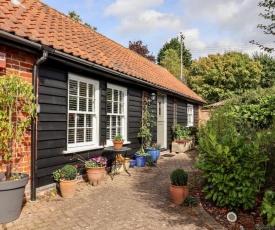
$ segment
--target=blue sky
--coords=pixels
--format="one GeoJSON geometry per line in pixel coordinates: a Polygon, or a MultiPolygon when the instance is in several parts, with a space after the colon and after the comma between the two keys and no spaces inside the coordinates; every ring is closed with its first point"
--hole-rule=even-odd
{"type": "Polygon", "coordinates": [[[185,44],[192,54],[193,60],[211,53],[223,53],[224,51],[233,50],[242,51],[251,54],[256,51],[260,51],[258,47],[249,43],[253,39],[270,45],[275,38],[263,34],[262,30],[256,28],[258,24],[264,22],[259,13],[264,10],[257,6],[259,0],[210,0],[206,1],[198,0],[96,0],[80,0],[76,1],[60,0],[41,0],[45,3],[63,13],[68,15],[68,11],[76,11],[80,16],[84,22],[96,27],[98,32],[124,46],[128,47],[129,41],[142,40],[144,45],[147,45],[149,50],[156,56],[164,43],[170,39],[178,36],[181,31],[185,37],[185,44]]]}

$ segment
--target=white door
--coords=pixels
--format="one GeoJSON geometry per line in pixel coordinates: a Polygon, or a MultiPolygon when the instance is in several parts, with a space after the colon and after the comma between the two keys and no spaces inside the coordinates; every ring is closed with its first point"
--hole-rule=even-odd
{"type": "Polygon", "coordinates": [[[161,145],[162,148],[166,148],[167,138],[167,123],[166,119],[167,115],[166,96],[164,95],[158,94],[157,97],[157,143],[161,145]]]}

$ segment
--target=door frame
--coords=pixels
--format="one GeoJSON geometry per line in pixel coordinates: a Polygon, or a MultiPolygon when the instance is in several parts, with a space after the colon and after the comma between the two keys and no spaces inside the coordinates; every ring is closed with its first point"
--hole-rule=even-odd
{"type": "MultiPolygon", "coordinates": [[[[163,97],[164,101],[163,99],[163,105],[164,121],[164,131],[163,135],[164,145],[161,147],[167,149],[167,95],[159,93],[157,93],[157,103],[158,101],[158,96],[159,96],[163,97]]],[[[157,104],[157,135],[158,133],[158,102],[157,104]]],[[[159,143],[158,141],[157,139],[157,143],[159,143]]]]}

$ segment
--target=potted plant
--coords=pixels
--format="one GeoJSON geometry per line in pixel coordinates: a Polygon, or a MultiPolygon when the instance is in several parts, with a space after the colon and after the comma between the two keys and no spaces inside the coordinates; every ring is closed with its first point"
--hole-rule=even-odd
{"type": "Polygon", "coordinates": [[[54,180],[58,182],[60,191],[63,198],[71,198],[74,196],[77,186],[77,178],[76,180],[77,172],[77,168],[71,165],[66,165],[63,167],[53,172],[53,174],[54,180]]]}
{"type": "Polygon", "coordinates": [[[12,171],[20,160],[24,155],[20,152],[17,151],[24,140],[25,135],[30,125],[32,116],[35,116],[35,112],[36,106],[34,102],[36,97],[32,94],[33,88],[31,84],[23,80],[18,76],[9,75],[11,76],[4,76],[0,77],[0,154],[0,167],[6,167],[5,173],[0,173],[0,202],[1,206],[0,211],[0,223],[5,223],[13,221],[17,219],[21,212],[22,205],[25,187],[28,182],[29,176],[24,173],[12,173],[12,171]]]}
{"type": "Polygon", "coordinates": [[[85,168],[87,173],[87,177],[90,184],[94,186],[100,185],[104,177],[106,171],[105,169],[107,164],[107,160],[105,157],[99,156],[98,157],[94,157],[85,162],[85,168]]]}
{"type": "Polygon", "coordinates": [[[145,151],[150,155],[151,159],[154,163],[156,163],[160,155],[161,145],[157,143],[152,144],[152,147],[148,148],[145,149],[145,151]]]}
{"type": "Polygon", "coordinates": [[[119,150],[121,150],[123,145],[124,139],[123,141],[122,135],[119,134],[115,136],[113,140],[113,143],[114,149],[119,150]]]}
{"type": "Polygon", "coordinates": [[[172,132],[174,141],[172,143],[172,152],[185,152],[193,148],[194,148],[194,141],[191,135],[191,131],[189,127],[186,127],[180,124],[176,124],[172,126],[172,132]]]}
{"type": "Polygon", "coordinates": [[[136,166],[140,167],[144,167],[146,163],[147,157],[150,155],[146,152],[145,151],[143,148],[141,150],[137,151],[136,155],[135,153],[136,162],[136,166]]]}
{"type": "Polygon", "coordinates": [[[151,100],[145,100],[143,107],[143,112],[141,120],[142,125],[141,126],[140,131],[137,136],[141,138],[142,147],[141,151],[144,149],[150,156],[153,162],[157,162],[157,160],[160,154],[160,148],[159,144],[151,145],[152,139],[152,127],[153,129],[156,125],[156,122],[154,121],[154,117],[151,113],[150,110],[150,106],[151,100]]]}
{"type": "Polygon", "coordinates": [[[171,182],[170,186],[170,190],[173,202],[176,204],[182,204],[186,198],[188,194],[188,185],[187,187],[188,179],[188,175],[183,169],[179,168],[173,171],[170,176],[171,182]]]}

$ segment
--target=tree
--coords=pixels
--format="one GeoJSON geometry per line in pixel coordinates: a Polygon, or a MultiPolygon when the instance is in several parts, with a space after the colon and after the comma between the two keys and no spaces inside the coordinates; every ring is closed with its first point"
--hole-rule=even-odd
{"type": "Polygon", "coordinates": [[[69,17],[74,20],[81,23],[82,24],[96,31],[97,29],[97,27],[94,27],[87,23],[86,22],[84,23],[80,17],[80,15],[79,15],[74,11],[69,11],[68,14],[69,17]]]}
{"type": "MultiPolygon", "coordinates": [[[[162,65],[161,64],[161,60],[164,58],[165,54],[165,51],[169,49],[172,49],[176,51],[179,59],[181,58],[181,45],[177,38],[173,38],[168,42],[166,42],[160,50],[157,57],[158,64],[162,65]]],[[[192,60],[191,61],[192,56],[189,50],[187,50],[183,43],[182,48],[182,62],[184,67],[189,68],[191,64],[192,60]]],[[[180,65],[178,68],[180,69],[180,65]]]]}
{"type": "Polygon", "coordinates": [[[258,61],[262,64],[263,68],[263,70],[262,68],[264,74],[263,74],[261,79],[260,84],[262,88],[266,88],[271,87],[275,85],[275,58],[267,54],[266,54],[255,52],[252,56],[254,61],[258,61]]]}
{"type": "MultiPolygon", "coordinates": [[[[260,13],[259,15],[265,19],[270,20],[271,20],[271,24],[267,25],[260,24],[259,23],[257,27],[262,29],[264,33],[264,34],[275,35],[275,23],[274,25],[275,17],[274,11],[275,5],[275,1],[273,0],[263,0],[265,1],[260,1],[258,4],[258,6],[266,8],[264,9],[265,13],[260,13]]],[[[253,40],[249,42],[257,45],[263,50],[271,53],[272,52],[275,50],[275,48],[268,47],[253,40]]],[[[272,42],[275,43],[275,41],[272,42]]]]}
{"type": "Polygon", "coordinates": [[[153,54],[149,54],[150,50],[149,52],[147,45],[143,45],[143,42],[140,40],[136,41],[132,41],[134,42],[129,41],[129,49],[139,54],[144,57],[153,62],[155,62],[156,59],[154,55],[153,54]]]}
{"type": "Polygon", "coordinates": [[[171,74],[178,78],[180,75],[180,67],[179,69],[180,64],[180,60],[178,56],[176,51],[173,49],[169,49],[164,52],[164,58],[161,60],[160,65],[167,69],[171,74]]]}
{"type": "Polygon", "coordinates": [[[263,74],[262,69],[262,65],[258,61],[254,61],[246,54],[241,53],[237,52],[228,52],[224,54],[216,54],[208,55],[208,57],[203,57],[198,60],[194,60],[190,68],[189,75],[189,86],[209,103],[217,102],[231,97],[235,94],[240,95],[245,91],[250,89],[254,89],[258,87],[263,74]]]}

